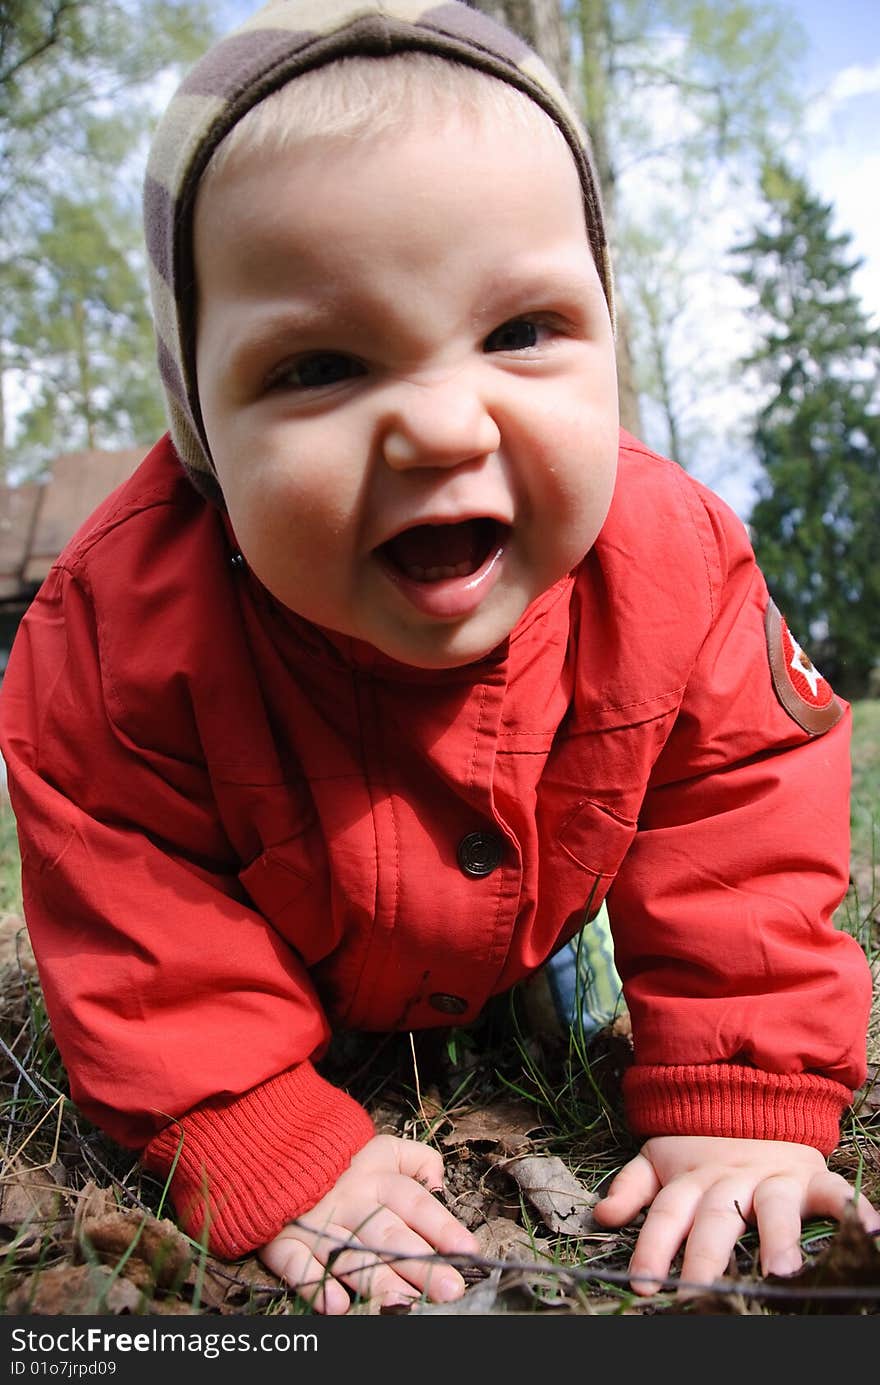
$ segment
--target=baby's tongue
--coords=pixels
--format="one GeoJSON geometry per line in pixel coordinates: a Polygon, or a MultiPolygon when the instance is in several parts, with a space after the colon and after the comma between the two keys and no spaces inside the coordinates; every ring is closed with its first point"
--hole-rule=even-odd
{"type": "Polygon", "coordinates": [[[386,551],[394,564],[406,575],[414,580],[431,581],[449,577],[470,575],[480,565],[487,551],[487,525],[490,521],[474,520],[451,524],[426,524],[413,527],[400,534],[386,545],[386,551]]]}

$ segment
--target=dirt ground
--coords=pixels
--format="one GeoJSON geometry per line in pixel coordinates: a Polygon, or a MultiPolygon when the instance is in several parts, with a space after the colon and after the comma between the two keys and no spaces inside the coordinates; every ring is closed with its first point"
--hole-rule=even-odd
{"type": "MultiPolygon", "coordinates": [[[[759,1278],[754,1233],[745,1235],[722,1283],[685,1300],[667,1288],[650,1299],[638,1299],[627,1286],[626,1269],[638,1227],[608,1232],[591,1217],[597,1188],[632,1151],[619,1114],[620,1078],[632,1052],[625,1018],[596,1041],[586,1070],[557,1039],[521,1037],[514,1049],[493,1030],[509,1030],[509,1013],[500,1013],[479,1033],[449,1044],[447,1034],[342,1040],[327,1056],[326,1075],[344,1079],[371,1112],[379,1129],[433,1141],[445,1156],[447,1205],[476,1233],[481,1258],[461,1267],[469,1287],[462,1301],[444,1306],[420,1302],[401,1310],[413,1314],[874,1314],[880,1313],[880,1247],[855,1224],[815,1224],[804,1238],[806,1261],[801,1273],[785,1281],[759,1278]]],[[[160,1186],[139,1171],[132,1155],[106,1142],[65,1099],[64,1077],[41,1014],[38,979],[20,918],[0,917],[0,1075],[4,1145],[0,1192],[0,1308],[3,1314],[287,1315],[306,1311],[253,1256],[232,1264],[206,1256],[174,1226],[160,1186]]],[[[880,1085],[874,1065],[832,1163],[880,1203],[880,1085]]],[[[374,1313],[371,1305],[354,1304],[352,1313],[374,1313]]]]}

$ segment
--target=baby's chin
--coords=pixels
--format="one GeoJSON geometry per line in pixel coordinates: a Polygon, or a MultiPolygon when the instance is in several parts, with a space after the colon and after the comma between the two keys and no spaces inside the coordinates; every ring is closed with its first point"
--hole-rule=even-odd
{"type": "Polygon", "coordinates": [[[375,649],[386,658],[405,666],[426,671],[441,671],[467,667],[503,653],[503,647],[518,623],[525,605],[506,619],[480,622],[466,621],[460,627],[455,625],[441,626],[426,631],[410,632],[403,638],[392,636],[371,641],[375,649]]]}

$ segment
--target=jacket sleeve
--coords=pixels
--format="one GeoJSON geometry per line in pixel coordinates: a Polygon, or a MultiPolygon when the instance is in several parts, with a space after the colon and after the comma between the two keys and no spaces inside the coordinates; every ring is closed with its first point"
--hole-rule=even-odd
{"type": "Polygon", "coordinates": [[[237,878],[237,864],[216,815],[206,769],[195,754],[177,756],[133,744],[111,718],[95,617],[86,587],[60,568],[54,570],[30,608],[16,638],[2,689],[2,745],[20,840],[25,911],[52,1028],[78,1108],[119,1143],[143,1150],[145,1166],[165,1177],[173,1170],[171,1193],[184,1228],[219,1255],[236,1256],[267,1242],[283,1224],[318,1202],[374,1131],[368,1115],[347,1094],[329,1085],[312,1066],[328,1042],[328,1026],[310,979],[297,957],[252,907],[237,878]]]}
{"type": "MultiPolygon", "coordinates": [[[[634,840],[608,899],[617,959],[632,1020],[636,1060],[623,1081],[628,1123],[638,1135],[689,1134],[776,1139],[813,1145],[827,1155],[838,1142],[840,1115],[865,1077],[865,1047],[872,986],[867,961],[856,940],[835,926],[833,916],[846,891],[849,871],[849,709],[840,702],[838,722],[821,734],[803,728],[776,694],[768,653],[767,592],[742,524],[727,508],[704,493],[705,543],[718,558],[711,624],[691,670],[674,725],[653,768],[634,840]]],[[[786,669],[777,667],[777,683],[790,704],[798,701],[786,669]]]]}

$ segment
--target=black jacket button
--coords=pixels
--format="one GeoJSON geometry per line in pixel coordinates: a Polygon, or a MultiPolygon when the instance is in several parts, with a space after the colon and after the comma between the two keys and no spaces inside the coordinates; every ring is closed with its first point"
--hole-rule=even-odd
{"type": "Polygon", "coordinates": [[[468,1008],[468,1003],[465,999],[451,994],[439,993],[433,993],[428,998],[429,1003],[434,1009],[443,1013],[456,1015],[464,1013],[468,1008]]]}
{"type": "Polygon", "coordinates": [[[501,862],[503,855],[503,842],[497,835],[488,832],[476,831],[466,835],[459,844],[457,851],[457,857],[460,868],[465,875],[474,878],[480,878],[486,876],[495,870],[501,862]]]}

